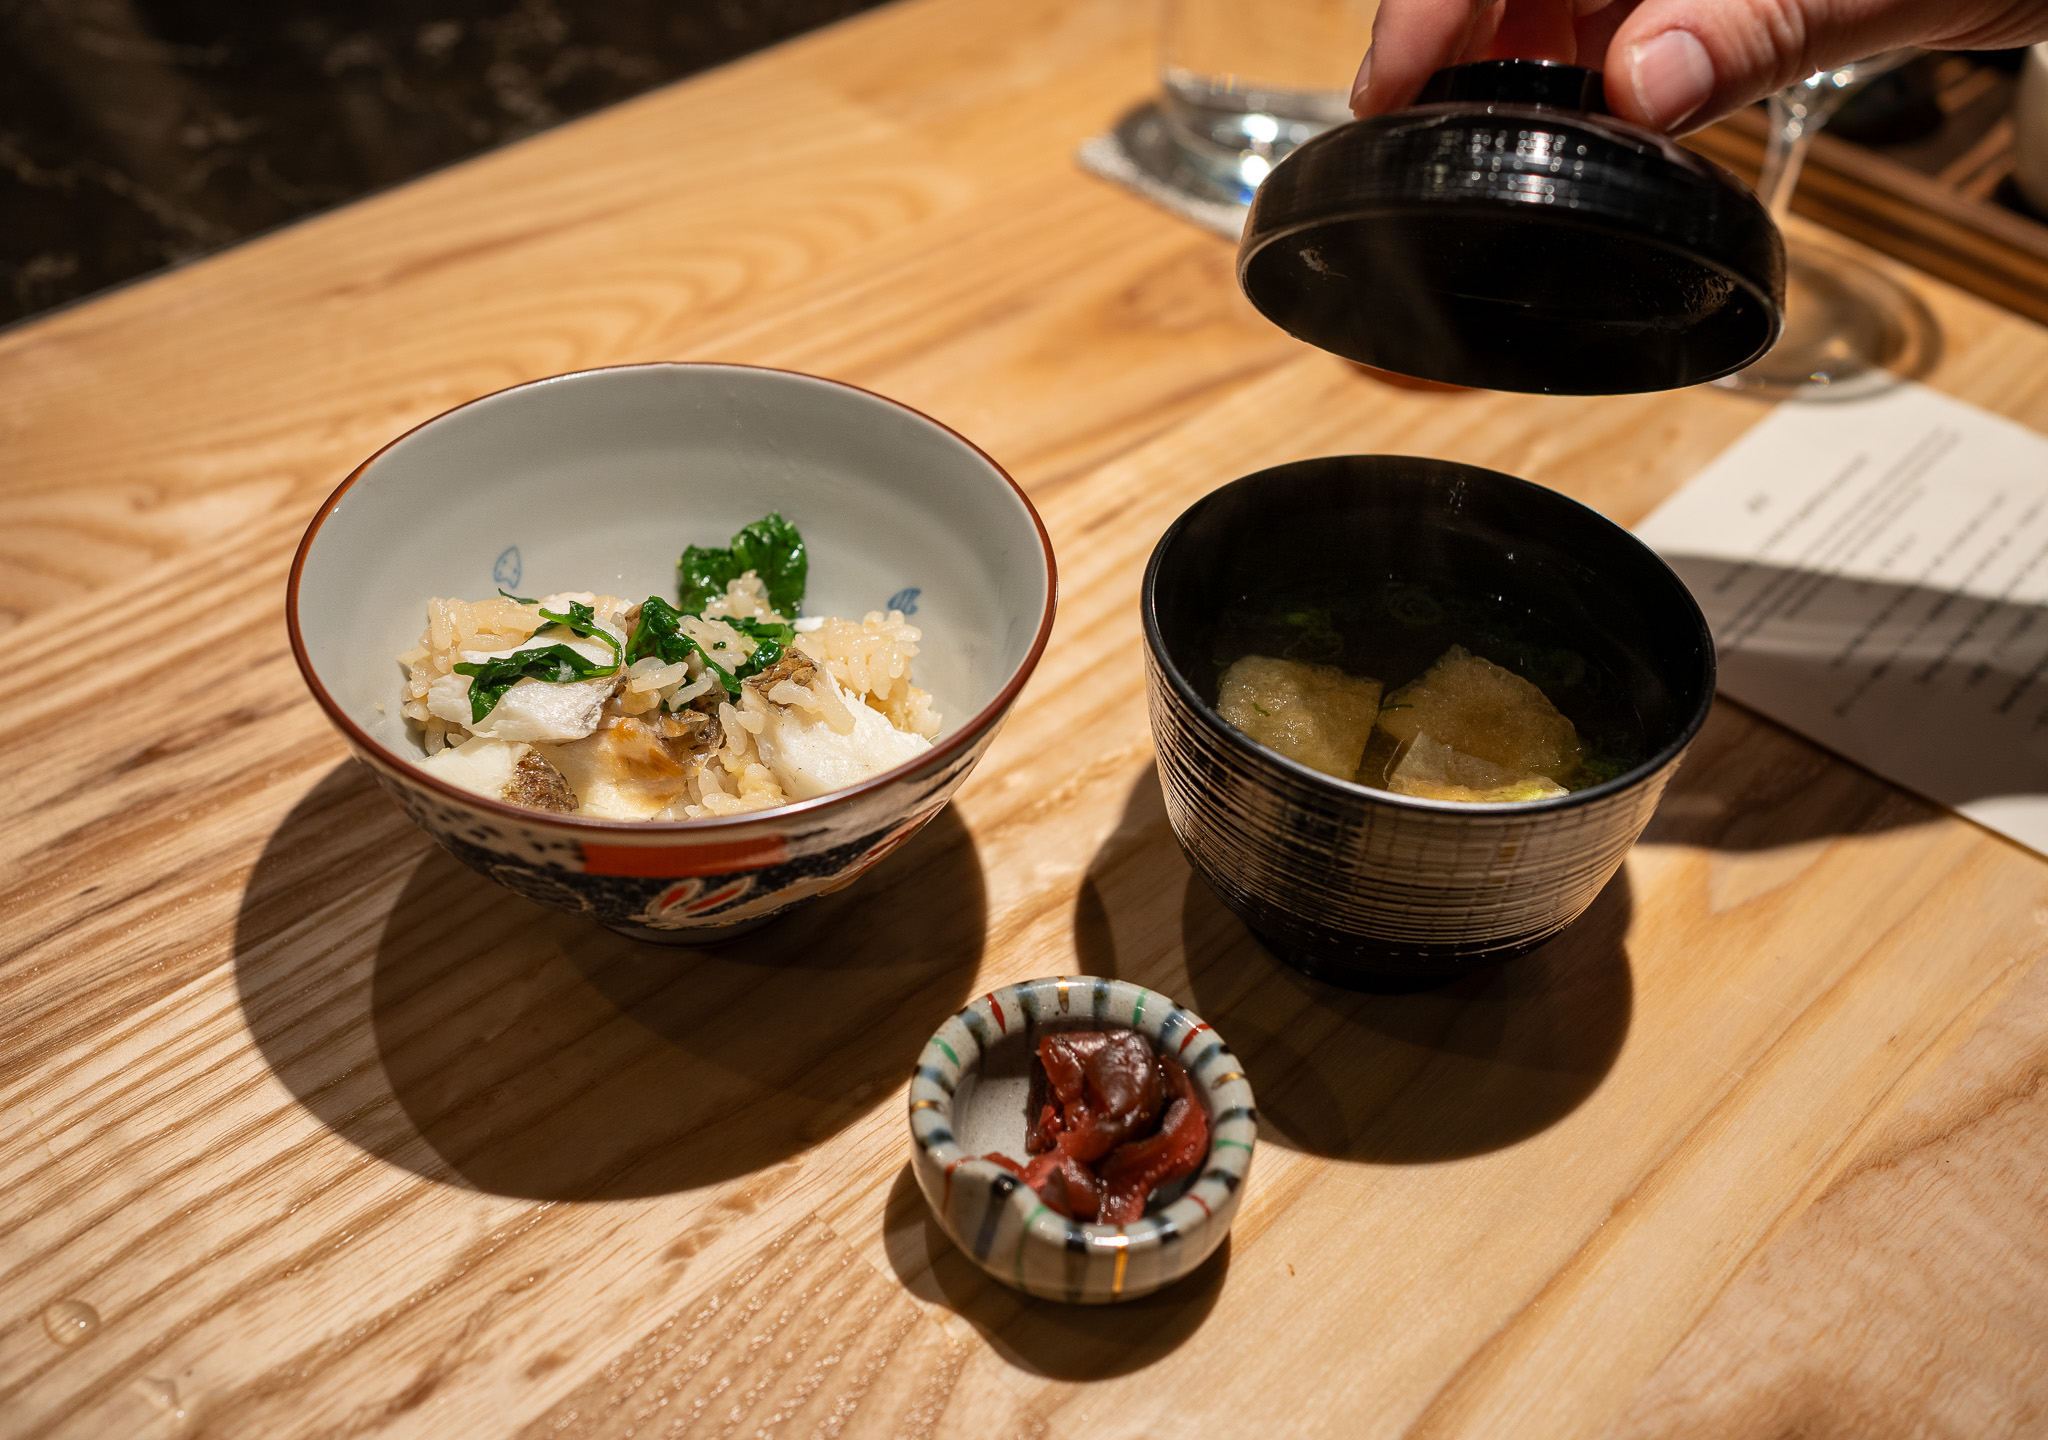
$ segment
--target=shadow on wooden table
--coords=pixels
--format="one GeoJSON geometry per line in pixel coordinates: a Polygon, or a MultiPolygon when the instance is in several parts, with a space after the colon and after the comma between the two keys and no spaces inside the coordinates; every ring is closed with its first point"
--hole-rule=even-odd
{"type": "Polygon", "coordinates": [[[769,1166],[835,1134],[892,1093],[936,1023],[968,999],[984,943],[986,905],[979,858],[967,829],[949,810],[851,889],[816,901],[769,927],[715,949],[650,946],[530,904],[472,872],[419,835],[352,762],[329,774],[275,832],[247,887],[237,937],[237,977],[249,1026],[273,1069],[319,1120],[367,1151],[429,1177],[503,1195],[539,1198],[622,1198],[697,1188],[769,1166]],[[383,920],[382,933],[322,925],[292,897],[326,850],[364,845],[360,827],[334,824],[337,804],[376,826],[383,844],[418,856],[383,920]]]}
{"type": "Polygon", "coordinates": [[[1570,929],[1531,955],[1429,992],[1401,995],[1364,995],[1318,983],[1276,960],[1197,876],[1189,875],[1182,910],[1190,1002],[1234,1046],[1252,1082],[1266,1138],[1319,1155],[1384,1163],[1428,1163],[1498,1150],[1563,1120],[1598,1087],[1620,1051],[1632,1013],[1633,985],[1624,941],[1633,901],[1625,867],[1570,929]]]}
{"type": "Polygon", "coordinates": [[[1230,1240],[1192,1274],[1154,1294],[1111,1305],[1073,1305],[1029,1296],[1005,1286],[982,1271],[939,1227],[907,1163],[898,1173],[885,1205],[885,1249],[897,1277],[914,1296],[960,1313],[1009,1362],[1032,1373],[1063,1380],[1093,1380],[1137,1371],[1166,1356],[1198,1331],[1219,1297],[1229,1269],[1230,1240]]]}
{"type": "Polygon", "coordinates": [[[1592,1093],[1618,1056],[1631,1019],[1633,987],[1625,940],[1633,902],[1625,867],[1570,930],[1530,956],[1431,992],[1390,996],[1358,994],[1314,981],[1278,961],[1188,868],[1168,828],[1156,773],[1149,767],[1134,785],[1120,826],[1092,861],[1076,913],[1075,938],[1083,972],[1131,978],[1184,1001],[1215,1026],[1243,1061],[1260,1111],[1261,1139],[1324,1156],[1383,1163],[1421,1163],[1483,1153],[1515,1143],[1558,1122],[1592,1093]]]}

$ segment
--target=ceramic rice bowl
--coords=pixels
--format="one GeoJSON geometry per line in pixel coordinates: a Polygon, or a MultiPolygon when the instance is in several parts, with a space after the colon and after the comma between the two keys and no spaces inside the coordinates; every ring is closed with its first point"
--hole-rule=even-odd
{"type": "Polygon", "coordinates": [[[1220,899],[1284,961],[1329,982],[1373,991],[1423,988],[1528,952],[1558,934],[1589,906],[1622,864],[1711,706],[1715,671],[1711,637],[1697,604],[1665,562],[1628,532],[1564,495],[1504,474],[1450,462],[1393,455],[1314,458],[1256,473],[1211,493],[1180,516],[1155,548],[1142,588],[1149,706],[1167,815],[1186,856],[1220,899]],[[1455,588],[1507,613],[1538,613],[1620,688],[1640,724],[1645,759],[1608,781],[1553,799],[1483,805],[1417,798],[1334,778],[1259,745],[1216,714],[1215,625],[1224,608],[1271,577],[1338,576],[1345,585],[1388,581],[1455,588]]]}
{"type": "Polygon", "coordinates": [[[1211,1026],[1167,997],[1120,980],[1076,976],[1043,978],[1006,986],[978,999],[946,1022],[925,1046],[913,1077],[908,1101],[914,1175],[938,1222],[954,1243],[997,1281],[1037,1296],[1066,1302],[1103,1303],[1134,1298],[1169,1285],[1199,1267],[1227,1237],[1249,1172],[1258,1127],[1251,1089],[1236,1058],[1211,1026]],[[1122,1227],[1074,1221],[1054,1211],[1010,1172],[980,1156],[993,1151],[1023,1161],[1029,1067],[1039,1037],[1062,1030],[1130,1028],[1187,1068],[1212,1126],[1209,1153],[1178,1194],[1156,1193],[1145,1217],[1122,1227]]]}
{"type": "Polygon", "coordinates": [[[518,386],[453,409],[391,442],[344,480],[309,525],[291,571],[286,609],[293,648],[307,685],[355,754],[412,819],[465,864],[526,898],[643,938],[697,944],[737,933],[803,900],[848,885],[943,808],[986,749],[1045,646],[1054,616],[1055,564],[1042,524],[1020,488],[974,445],[908,407],[844,384],[792,373],[728,365],[660,364],[580,372],[518,386]],[[417,641],[429,598],[589,589],[674,597],[676,558],[687,544],[716,545],[772,509],[799,526],[811,555],[807,615],[901,609],[924,631],[915,679],[933,694],[944,724],[932,748],[908,763],[844,790],[762,812],[682,822],[625,822],[533,811],[460,789],[418,768],[424,744],[399,714],[403,671],[394,658],[417,641]]]}

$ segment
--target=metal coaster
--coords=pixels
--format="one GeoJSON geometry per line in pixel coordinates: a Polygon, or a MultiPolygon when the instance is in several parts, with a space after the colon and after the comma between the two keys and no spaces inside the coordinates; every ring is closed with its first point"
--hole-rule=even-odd
{"type": "Polygon", "coordinates": [[[1157,102],[1149,102],[1126,114],[1113,130],[1090,138],[1080,146],[1076,157],[1084,169],[1131,191],[1188,221],[1236,243],[1241,237],[1249,206],[1192,166],[1174,140],[1157,102]]]}

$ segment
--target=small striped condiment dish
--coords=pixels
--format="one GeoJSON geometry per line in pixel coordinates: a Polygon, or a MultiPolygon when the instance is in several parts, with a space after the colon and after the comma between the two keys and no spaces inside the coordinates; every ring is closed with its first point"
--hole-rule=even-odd
{"type": "Polygon", "coordinates": [[[1168,997],[1120,980],[1071,975],[1024,981],[986,994],[949,1019],[925,1045],[912,1080],[908,1107],[915,1176],[942,1228],[981,1268],[1003,1283],[1041,1297],[1075,1303],[1108,1303],[1149,1294],[1191,1273],[1218,1248],[1229,1231],[1250,1169],[1257,1128],[1251,1088],[1234,1054],[1206,1022],[1168,997]],[[1178,1059],[1194,1083],[1210,1122],[1209,1152],[1189,1180],[1156,1192],[1143,1218],[1124,1226],[1077,1222],[1055,1211],[1003,1167],[980,1157],[993,1150],[1024,1162],[1030,1063],[1040,1037],[1059,1030],[1134,1029],[1160,1054],[1178,1059]]]}

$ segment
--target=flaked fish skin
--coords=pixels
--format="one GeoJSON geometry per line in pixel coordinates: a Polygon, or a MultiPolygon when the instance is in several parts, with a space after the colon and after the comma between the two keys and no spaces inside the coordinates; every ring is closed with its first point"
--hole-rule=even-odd
{"type": "Polygon", "coordinates": [[[579,801],[563,775],[545,758],[536,751],[528,751],[520,759],[501,797],[507,802],[539,810],[567,814],[576,813],[579,801]]]}

